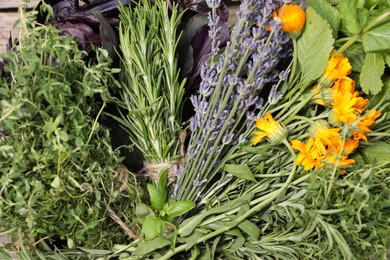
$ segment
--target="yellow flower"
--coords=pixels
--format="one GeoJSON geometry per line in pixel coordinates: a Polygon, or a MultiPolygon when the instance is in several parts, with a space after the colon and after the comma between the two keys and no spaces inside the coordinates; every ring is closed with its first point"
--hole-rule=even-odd
{"type": "Polygon", "coordinates": [[[367,131],[369,131],[368,127],[372,126],[375,122],[375,121],[381,114],[381,113],[376,111],[374,108],[373,110],[369,111],[366,115],[361,117],[359,122],[357,126],[359,128],[362,130],[367,131]]]}
{"type": "Polygon", "coordinates": [[[323,75],[321,77],[318,82],[320,86],[325,87],[330,87],[336,79],[344,77],[350,74],[352,70],[352,67],[349,62],[348,58],[344,57],[343,54],[339,54],[338,56],[334,57],[335,50],[331,54],[331,58],[329,59],[328,64],[324,71],[323,75]]]}
{"type": "Polygon", "coordinates": [[[332,103],[333,110],[332,111],[334,118],[336,118],[339,122],[346,123],[350,125],[357,120],[360,108],[355,106],[358,104],[358,98],[353,95],[352,93],[348,92],[336,92],[335,95],[334,100],[332,103]]]}
{"type": "Polygon", "coordinates": [[[252,140],[252,145],[255,146],[261,140],[265,137],[270,141],[268,142],[275,144],[279,144],[283,142],[287,135],[287,130],[282,124],[275,120],[273,118],[270,112],[267,112],[264,118],[259,118],[256,123],[256,128],[257,128],[263,131],[264,132],[256,131],[252,132],[257,136],[252,140]]]}
{"type": "Polygon", "coordinates": [[[345,155],[348,155],[352,153],[356,150],[359,145],[359,141],[354,139],[349,139],[351,140],[347,140],[344,145],[344,149],[345,155]]]}
{"type": "Polygon", "coordinates": [[[295,39],[299,37],[303,28],[305,24],[306,18],[306,16],[304,11],[299,5],[287,4],[287,5],[280,7],[277,14],[274,14],[278,20],[279,19],[282,25],[282,30],[290,34],[291,37],[295,39]]]}
{"type": "Polygon", "coordinates": [[[324,163],[322,162],[323,156],[322,156],[320,151],[318,150],[313,138],[309,138],[307,144],[305,144],[298,140],[291,140],[292,148],[297,150],[301,153],[297,156],[295,164],[296,163],[298,165],[302,165],[306,171],[313,169],[318,169],[324,166],[324,163]]]}
{"type": "Polygon", "coordinates": [[[375,110],[372,110],[364,116],[360,117],[360,119],[357,125],[357,127],[359,130],[353,132],[354,138],[354,139],[358,141],[362,139],[363,140],[368,141],[365,135],[367,133],[372,132],[373,131],[368,128],[375,123],[375,121],[381,114],[382,113],[378,112],[374,109],[375,110]]]}
{"type": "Polygon", "coordinates": [[[340,133],[339,135],[340,128],[329,128],[329,127],[328,123],[324,120],[318,120],[314,122],[314,123],[309,129],[309,136],[315,139],[314,140],[314,141],[317,148],[322,154],[326,154],[329,149],[333,149],[331,148],[337,146],[343,141],[340,138],[340,133]]]}
{"type": "Polygon", "coordinates": [[[356,161],[352,159],[348,159],[348,156],[346,155],[341,155],[337,153],[330,153],[326,158],[326,163],[328,164],[332,164],[336,166],[338,167],[336,168],[342,168],[346,166],[351,165],[356,161]]]}

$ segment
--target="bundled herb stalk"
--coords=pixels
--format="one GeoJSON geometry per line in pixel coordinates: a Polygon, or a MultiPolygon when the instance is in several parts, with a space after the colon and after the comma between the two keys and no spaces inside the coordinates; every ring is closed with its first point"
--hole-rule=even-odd
{"type": "MultiPolygon", "coordinates": [[[[121,219],[125,213],[128,220],[134,215],[134,202],[138,196],[136,185],[126,170],[117,171],[118,154],[111,148],[109,130],[100,123],[102,112],[107,102],[111,101],[110,90],[114,81],[113,72],[110,68],[111,61],[106,51],[96,50],[97,65],[85,61],[86,52],[80,51],[76,42],[69,37],[61,36],[57,29],[50,26],[39,26],[26,30],[10,52],[3,54],[3,74],[0,80],[0,187],[0,230],[10,234],[13,242],[17,241],[23,251],[27,245],[32,255],[36,245],[48,249],[58,247],[73,248],[80,245],[91,248],[109,248],[115,243],[123,243],[128,239],[122,229],[113,219],[111,213],[117,213],[121,219]]],[[[130,227],[130,232],[137,233],[137,226],[130,227]]]]}
{"type": "Polygon", "coordinates": [[[120,8],[120,25],[119,32],[120,46],[122,53],[122,70],[120,76],[122,81],[121,100],[117,102],[123,111],[122,118],[117,118],[122,125],[126,129],[133,144],[141,151],[145,158],[144,168],[153,179],[157,179],[156,173],[161,168],[169,169],[170,176],[174,175],[173,165],[182,163],[184,153],[182,147],[184,137],[180,135],[181,131],[181,119],[184,89],[185,81],[179,82],[179,72],[177,67],[176,48],[178,42],[177,29],[180,18],[178,14],[177,5],[173,3],[171,11],[165,1],[158,0],[152,5],[151,1],[141,0],[135,8],[120,8]]]}
{"type": "Polygon", "coordinates": [[[270,96],[271,103],[276,103],[281,97],[278,92],[276,83],[284,73],[276,67],[282,59],[290,54],[283,46],[287,46],[289,39],[280,29],[280,24],[273,19],[273,11],[282,3],[273,1],[245,1],[240,7],[236,23],[232,31],[231,39],[220,55],[218,45],[219,30],[216,10],[221,2],[217,0],[210,0],[206,2],[213,11],[209,17],[211,27],[209,35],[213,39],[212,56],[209,62],[202,67],[201,74],[202,81],[199,88],[199,93],[190,98],[195,109],[195,114],[190,121],[191,138],[186,156],[184,169],[179,175],[174,194],[180,199],[189,199],[195,201],[202,197],[206,200],[211,194],[213,190],[208,183],[215,183],[219,185],[219,181],[223,179],[221,168],[246,140],[257,116],[261,115],[264,104],[263,99],[259,96],[262,91],[268,92],[272,89],[270,96]]]}

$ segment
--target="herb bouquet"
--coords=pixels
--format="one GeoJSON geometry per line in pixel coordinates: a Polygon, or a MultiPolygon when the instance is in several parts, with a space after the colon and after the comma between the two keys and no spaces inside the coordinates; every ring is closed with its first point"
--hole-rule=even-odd
{"type": "MultiPolygon", "coordinates": [[[[3,166],[1,201],[7,210],[0,211],[0,219],[18,220],[19,237],[31,237],[27,248],[19,238],[24,256],[75,258],[166,259],[385,259],[389,246],[390,193],[389,120],[388,116],[390,49],[390,5],[385,2],[346,0],[336,1],[314,0],[290,2],[261,0],[245,0],[240,5],[231,28],[227,27],[226,4],[218,0],[207,0],[203,3],[183,3],[141,0],[132,6],[119,6],[118,44],[115,49],[119,58],[120,70],[117,79],[110,74],[119,70],[108,68],[102,59],[98,59],[95,67],[102,69],[93,79],[97,82],[117,87],[118,93],[113,95],[108,89],[92,88],[100,96],[91,98],[91,102],[113,102],[118,108],[118,114],[110,114],[126,131],[131,142],[144,156],[143,168],[133,175],[136,181],[125,180],[128,186],[126,193],[107,193],[98,205],[95,197],[83,197],[84,203],[105,209],[95,214],[97,221],[74,227],[75,236],[66,236],[61,230],[37,229],[38,222],[21,226],[20,207],[9,199],[30,182],[27,177],[37,168],[24,163],[25,170],[15,176],[14,169],[19,163],[9,153],[24,144],[23,140],[35,133],[16,135],[14,124],[32,127],[31,111],[20,105],[15,110],[6,110],[6,95],[15,95],[11,88],[23,74],[20,70],[8,70],[12,75],[2,85],[2,128],[5,134],[2,143],[3,156],[8,160],[3,166]],[[130,229],[130,234],[123,233],[124,242],[104,233],[100,235],[101,240],[111,239],[102,246],[78,238],[78,233],[88,234],[91,223],[102,228],[111,197],[116,202],[117,221],[110,227],[130,229]],[[48,230],[68,239],[68,245],[59,248],[46,243],[48,230]]],[[[107,140],[94,137],[91,132],[86,143],[94,141],[104,146],[112,161],[102,159],[89,163],[94,157],[85,151],[87,161],[80,165],[66,158],[85,158],[75,155],[79,150],[70,150],[69,155],[56,157],[57,174],[49,174],[48,183],[57,193],[67,188],[61,177],[97,165],[105,165],[110,169],[119,163],[107,140]]],[[[56,127],[43,126],[48,132],[46,139],[55,134],[57,142],[85,142],[65,132],[65,116],[51,121],[56,127]]],[[[33,195],[25,202],[28,219],[37,216],[31,205],[48,206],[41,200],[33,200],[33,195]]],[[[41,108],[50,110],[53,106],[47,100],[39,107],[33,99],[25,105],[36,108],[35,114],[45,118],[41,108]]],[[[97,129],[101,107],[89,129],[97,129]]],[[[109,170],[106,176],[110,181],[118,175],[118,171],[109,170]]],[[[70,116],[74,110],[61,106],[64,115],[70,116]]],[[[101,187],[90,187],[93,194],[108,188],[101,187]]],[[[11,233],[16,230],[9,225],[0,225],[11,233]]],[[[49,101],[54,93],[45,91],[45,98],[49,101]]],[[[38,162],[50,162],[47,157],[41,155],[38,162]]],[[[41,96],[30,90],[24,90],[32,97],[41,96]]],[[[23,188],[24,194],[34,194],[30,188],[23,188]]],[[[87,80],[91,68],[82,73],[87,80]]],[[[93,107],[85,104],[87,111],[94,111],[93,107]]],[[[69,200],[74,196],[59,193],[69,200]]],[[[33,151],[45,151],[42,146],[33,151]]]]}

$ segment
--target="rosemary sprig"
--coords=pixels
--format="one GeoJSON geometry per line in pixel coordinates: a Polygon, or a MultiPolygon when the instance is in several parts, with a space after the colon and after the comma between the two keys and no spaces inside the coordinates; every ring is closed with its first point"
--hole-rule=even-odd
{"type": "Polygon", "coordinates": [[[144,154],[146,162],[155,164],[174,160],[180,158],[180,144],[179,135],[181,127],[181,116],[185,81],[180,82],[177,66],[176,49],[178,42],[177,28],[181,15],[178,14],[177,5],[173,3],[171,11],[164,1],[158,0],[152,5],[149,1],[143,0],[134,8],[120,7],[120,22],[119,32],[120,46],[122,53],[122,70],[121,74],[122,86],[118,103],[124,111],[121,118],[117,118],[129,134],[129,137],[136,147],[144,154]]]}

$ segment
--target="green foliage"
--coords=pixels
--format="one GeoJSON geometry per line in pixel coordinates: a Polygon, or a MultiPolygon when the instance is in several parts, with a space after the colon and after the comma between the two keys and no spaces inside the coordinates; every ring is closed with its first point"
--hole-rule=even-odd
{"type": "Polygon", "coordinates": [[[383,55],[379,53],[367,53],[364,64],[363,64],[361,73],[360,74],[360,81],[362,89],[365,93],[374,95],[379,93],[381,91],[383,84],[381,77],[384,73],[385,65],[383,55]]]}
{"type": "Polygon", "coordinates": [[[321,76],[327,64],[328,58],[333,46],[334,39],[332,37],[332,31],[327,21],[325,20],[310,7],[309,6],[306,12],[307,16],[306,20],[306,24],[301,36],[297,41],[298,53],[298,59],[301,71],[302,71],[301,82],[301,86],[310,83],[321,76]]]}
{"type": "Polygon", "coordinates": [[[330,5],[326,0],[307,0],[307,6],[311,7],[317,13],[324,19],[328,22],[332,30],[333,34],[333,38],[337,38],[341,19],[340,15],[338,10],[330,5]]]}
{"type": "MultiPolygon", "coordinates": [[[[4,74],[0,81],[0,127],[1,131],[0,152],[0,229],[9,230],[20,229],[24,232],[19,242],[28,244],[37,241],[45,242],[50,245],[56,241],[67,241],[70,246],[84,246],[92,248],[105,248],[126,240],[122,230],[107,214],[107,206],[126,215],[128,219],[132,218],[134,204],[137,194],[130,177],[121,192],[124,176],[115,168],[119,161],[117,153],[111,149],[109,131],[101,123],[101,115],[106,103],[111,99],[109,91],[114,81],[110,66],[111,62],[106,51],[96,50],[96,65],[84,60],[86,54],[78,49],[77,43],[68,37],[60,36],[56,29],[51,27],[37,26],[22,37],[14,47],[14,51],[6,53],[2,56],[4,61],[4,74]]],[[[13,234],[13,241],[17,240],[17,235],[13,234]]]]}
{"type": "Polygon", "coordinates": [[[120,47],[122,52],[121,59],[122,72],[120,74],[122,82],[121,98],[115,102],[125,111],[121,118],[116,118],[127,131],[132,142],[143,154],[147,163],[160,163],[177,159],[180,155],[180,142],[179,135],[181,128],[181,116],[185,81],[179,82],[179,74],[177,66],[176,49],[178,43],[177,28],[180,18],[175,3],[172,10],[168,10],[166,2],[158,0],[153,6],[149,1],[143,0],[134,8],[120,7],[120,24],[119,31],[120,47]]]}
{"type": "Polygon", "coordinates": [[[253,174],[250,169],[247,165],[239,165],[229,164],[225,164],[223,168],[223,170],[224,170],[239,178],[246,179],[246,180],[255,181],[253,174]]]}
{"type": "Polygon", "coordinates": [[[390,47],[390,20],[386,23],[382,23],[384,24],[379,25],[365,33],[362,37],[362,41],[364,48],[365,52],[388,52],[390,47]]]}
{"type": "Polygon", "coordinates": [[[348,35],[353,35],[361,32],[361,31],[366,24],[368,19],[368,10],[364,9],[363,6],[359,5],[357,0],[340,0],[340,12],[342,24],[342,31],[348,35]]]}

